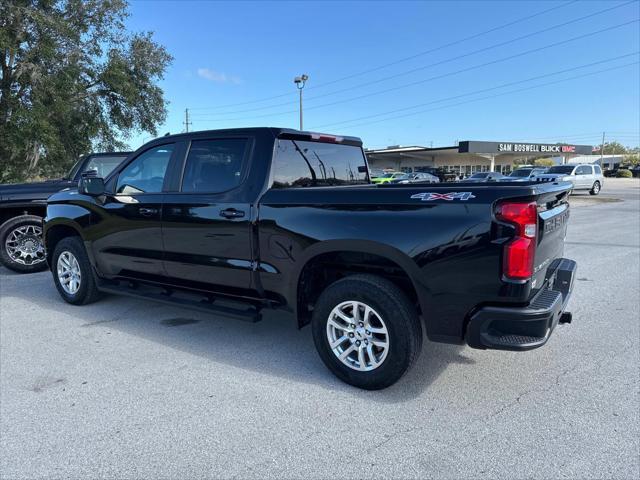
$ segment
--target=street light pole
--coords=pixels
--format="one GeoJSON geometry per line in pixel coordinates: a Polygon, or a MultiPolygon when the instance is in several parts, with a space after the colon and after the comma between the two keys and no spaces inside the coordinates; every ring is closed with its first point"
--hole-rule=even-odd
{"type": "Polygon", "coordinates": [[[303,89],[305,84],[309,77],[305,74],[294,78],[294,82],[299,91],[299,128],[302,132],[303,128],[303,89]]]}

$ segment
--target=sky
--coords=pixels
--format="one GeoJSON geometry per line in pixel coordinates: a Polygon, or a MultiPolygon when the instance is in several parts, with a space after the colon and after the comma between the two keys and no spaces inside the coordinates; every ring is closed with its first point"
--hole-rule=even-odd
{"type": "MultiPolygon", "coordinates": [[[[638,146],[640,139],[640,1],[458,1],[281,2],[133,1],[126,27],[134,31],[153,31],[155,40],[165,46],[174,59],[161,83],[169,102],[167,122],[159,128],[158,134],[184,132],[185,110],[190,109],[191,130],[260,126],[298,127],[298,91],[292,79],[304,73],[310,77],[304,88],[304,130],[362,137],[366,148],[381,148],[392,145],[450,146],[461,140],[550,142],[599,145],[604,130],[607,141],[616,140],[628,146],[638,146]]],[[[144,133],[129,140],[133,149],[152,138],[144,133]]]]}

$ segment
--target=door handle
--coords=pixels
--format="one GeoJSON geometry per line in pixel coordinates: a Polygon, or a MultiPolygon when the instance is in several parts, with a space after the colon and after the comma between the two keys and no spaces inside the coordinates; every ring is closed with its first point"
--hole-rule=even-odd
{"type": "Polygon", "coordinates": [[[139,213],[144,216],[150,216],[154,215],[158,213],[158,209],[154,208],[150,208],[143,207],[139,208],[139,213]]]}
{"type": "Polygon", "coordinates": [[[221,210],[219,215],[225,218],[241,218],[245,216],[245,212],[243,211],[232,208],[228,208],[230,209],[221,210]]]}

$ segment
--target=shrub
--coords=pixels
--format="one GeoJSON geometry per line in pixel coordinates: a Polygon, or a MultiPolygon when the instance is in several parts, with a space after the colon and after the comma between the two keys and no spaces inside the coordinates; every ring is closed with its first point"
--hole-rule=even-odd
{"type": "Polygon", "coordinates": [[[619,178],[632,178],[632,173],[630,170],[626,169],[621,169],[616,172],[616,177],[619,178]]]}

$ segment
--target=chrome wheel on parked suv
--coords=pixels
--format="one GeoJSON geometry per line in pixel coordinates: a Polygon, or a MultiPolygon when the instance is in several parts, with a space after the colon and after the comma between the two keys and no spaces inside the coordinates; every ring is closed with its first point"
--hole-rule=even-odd
{"type": "Polygon", "coordinates": [[[42,234],[42,228],[34,225],[24,225],[16,228],[9,233],[5,241],[5,247],[9,256],[14,262],[26,265],[30,265],[39,263],[45,261],[44,249],[41,238],[42,234]]]}
{"type": "Polygon", "coordinates": [[[23,215],[10,219],[0,226],[0,262],[9,269],[19,272],[26,273],[40,271],[46,269],[46,259],[44,246],[42,238],[42,218],[32,215],[23,215]]]}

